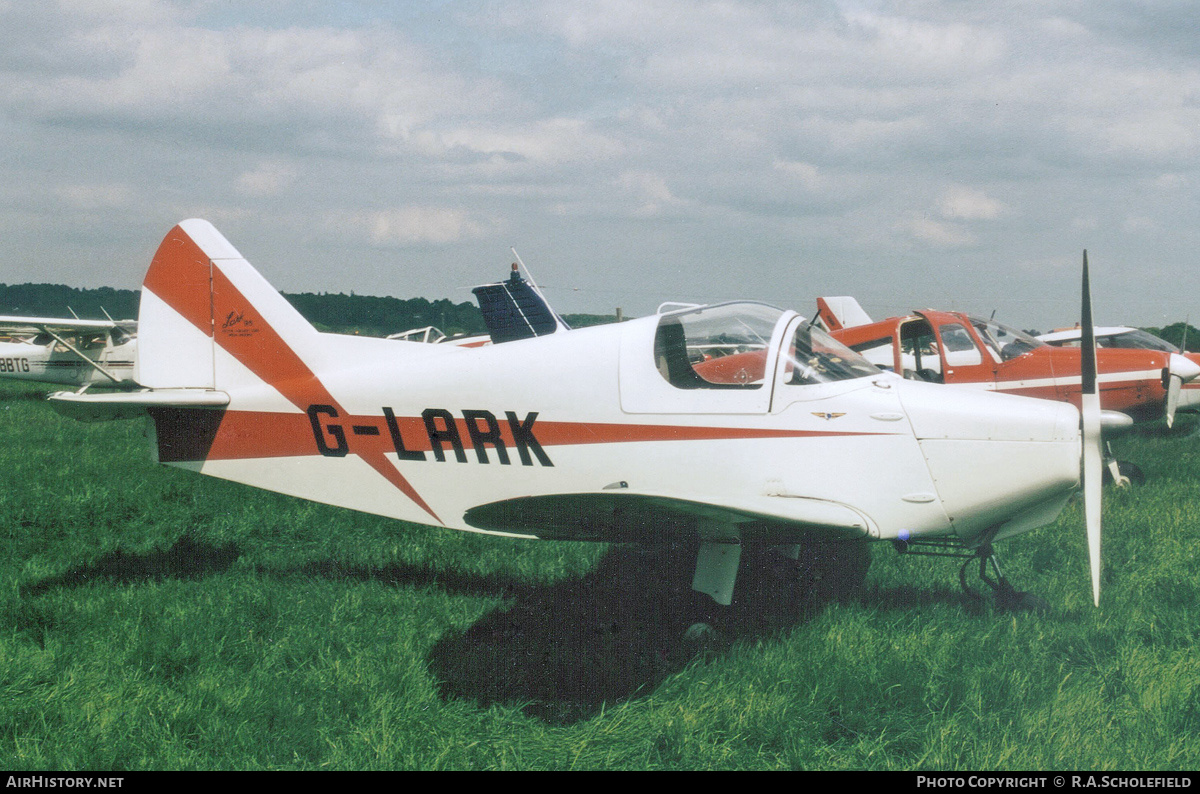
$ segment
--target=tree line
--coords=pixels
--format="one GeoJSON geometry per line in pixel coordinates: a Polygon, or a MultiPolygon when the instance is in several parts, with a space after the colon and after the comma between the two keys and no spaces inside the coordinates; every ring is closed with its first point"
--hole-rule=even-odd
{"type": "MultiPolygon", "coordinates": [[[[449,335],[484,333],[486,329],[479,308],[472,302],[455,303],[447,299],[430,300],[423,298],[400,299],[392,297],[358,295],[352,293],[283,293],[284,297],[310,322],[322,331],[373,336],[382,336],[432,325],[449,335]]],[[[74,288],[63,285],[26,283],[12,285],[0,284],[0,314],[59,318],[104,319],[107,315],[114,319],[136,319],[138,311],[140,291],[108,288],[74,288]]],[[[565,315],[564,320],[574,327],[615,321],[614,315],[565,315]]]]}
{"type": "MultiPolygon", "coordinates": [[[[455,303],[447,299],[430,300],[423,298],[404,299],[359,295],[352,293],[283,293],[285,298],[307,319],[322,331],[381,336],[432,325],[449,335],[482,333],[486,331],[482,316],[475,304],[470,302],[455,303]]],[[[48,317],[69,317],[73,314],[83,319],[104,319],[106,313],[114,319],[133,319],[137,317],[140,291],[104,287],[91,289],[69,287],[64,285],[27,283],[16,285],[0,284],[0,314],[48,317]]],[[[1185,343],[1189,351],[1200,351],[1200,330],[1185,322],[1176,322],[1162,327],[1145,327],[1147,331],[1177,346],[1185,343]]],[[[616,321],[615,315],[569,314],[563,318],[573,328],[616,321]]]]}

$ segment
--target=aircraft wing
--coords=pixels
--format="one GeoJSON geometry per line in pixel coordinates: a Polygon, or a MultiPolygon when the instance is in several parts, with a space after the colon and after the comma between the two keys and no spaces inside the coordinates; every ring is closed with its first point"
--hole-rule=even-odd
{"type": "Polygon", "coordinates": [[[715,503],[669,496],[630,492],[619,487],[602,493],[557,494],[521,497],[482,505],[469,509],[464,516],[466,523],[479,529],[526,533],[547,539],[647,542],[647,538],[659,537],[665,539],[692,532],[705,522],[724,526],[736,524],[743,539],[769,538],[772,543],[797,542],[813,530],[838,533],[850,538],[872,535],[873,526],[866,516],[848,505],[830,500],[789,496],[767,496],[749,497],[736,503],[715,503]]]}
{"type": "Polygon", "coordinates": [[[36,333],[52,330],[58,332],[79,332],[119,329],[128,332],[137,325],[134,321],[88,320],[74,318],[50,318],[0,315],[0,330],[12,333],[36,333]]]}

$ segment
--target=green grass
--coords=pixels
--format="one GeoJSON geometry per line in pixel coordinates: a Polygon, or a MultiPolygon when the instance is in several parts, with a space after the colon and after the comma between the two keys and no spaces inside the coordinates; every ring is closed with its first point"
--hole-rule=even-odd
{"type": "Polygon", "coordinates": [[[196,769],[1194,769],[1200,766],[1200,662],[1198,638],[1200,440],[1183,431],[1123,438],[1120,452],[1143,467],[1150,482],[1139,490],[1107,490],[1103,608],[1091,607],[1083,529],[1074,504],[1057,524],[1006,542],[999,549],[1007,574],[1053,604],[1049,615],[970,609],[959,591],[955,561],[896,555],[887,545],[873,547],[873,566],[859,595],[831,603],[788,601],[770,572],[743,574],[739,604],[713,618],[722,635],[704,646],[688,643],[682,633],[701,605],[687,587],[690,557],[591,544],[513,541],[418,527],[325,507],[153,465],[139,422],[81,424],[55,416],[33,386],[0,386],[0,544],[0,769],[196,769]]]}

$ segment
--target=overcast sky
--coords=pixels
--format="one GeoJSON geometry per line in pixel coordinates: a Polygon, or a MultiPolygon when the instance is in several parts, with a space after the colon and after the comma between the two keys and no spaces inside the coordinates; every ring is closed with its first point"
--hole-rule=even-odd
{"type": "Polygon", "coordinates": [[[1155,325],[1200,316],[1200,11],[1191,0],[977,2],[558,0],[379,2],[0,0],[0,281],[136,288],[162,236],[182,218],[208,218],[278,289],[472,300],[468,286],[505,277],[513,246],[561,312],[652,312],[661,301],[762,300],[811,315],[817,295],[855,295],[874,317],[927,307],[965,310],[1040,331],[1076,321],[1081,250],[1090,251],[1098,322],[1155,325]]]}

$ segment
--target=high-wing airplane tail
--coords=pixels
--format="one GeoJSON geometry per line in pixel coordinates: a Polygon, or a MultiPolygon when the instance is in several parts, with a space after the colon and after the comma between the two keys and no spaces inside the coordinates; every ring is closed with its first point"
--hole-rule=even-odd
{"type": "Polygon", "coordinates": [[[510,277],[507,281],[475,287],[472,291],[476,296],[492,341],[495,344],[546,335],[571,328],[551,307],[536,285],[521,276],[515,262],[510,277]]]}

